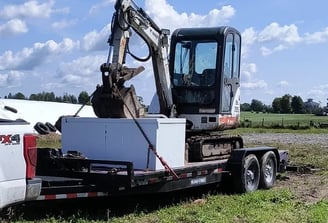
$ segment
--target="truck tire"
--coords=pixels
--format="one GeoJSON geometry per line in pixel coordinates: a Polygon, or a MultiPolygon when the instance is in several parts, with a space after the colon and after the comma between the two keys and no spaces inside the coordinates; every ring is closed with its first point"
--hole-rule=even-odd
{"type": "Polygon", "coordinates": [[[57,131],[56,127],[49,122],[46,122],[45,124],[48,128],[50,131],[51,132],[56,132],[57,131]]]}
{"type": "Polygon", "coordinates": [[[0,222],[10,222],[10,221],[14,216],[15,212],[15,208],[13,207],[5,207],[7,208],[0,209],[0,222]]]}
{"type": "Polygon", "coordinates": [[[50,131],[48,127],[43,123],[42,122],[38,122],[34,125],[34,129],[41,135],[45,135],[50,133],[50,131]]]}
{"type": "Polygon", "coordinates": [[[261,157],[260,166],[261,169],[260,174],[260,188],[267,189],[268,189],[272,188],[276,180],[277,168],[277,161],[275,153],[272,151],[268,151],[261,157]]]}
{"type": "Polygon", "coordinates": [[[242,167],[241,172],[241,176],[239,177],[234,177],[234,185],[236,192],[244,193],[256,191],[258,189],[260,178],[260,167],[259,162],[257,158],[254,154],[249,154],[251,155],[248,155],[244,158],[242,167]]]}

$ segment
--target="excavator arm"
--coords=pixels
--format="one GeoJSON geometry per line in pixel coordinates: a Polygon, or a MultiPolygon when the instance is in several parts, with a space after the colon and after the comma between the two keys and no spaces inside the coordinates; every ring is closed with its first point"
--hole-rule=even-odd
{"type": "Polygon", "coordinates": [[[125,81],[129,80],[144,70],[144,67],[132,68],[128,68],[124,65],[127,53],[135,59],[142,62],[152,58],[153,69],[158,97],[160,105],[160,113],[169,116],[174,108],[172,98],[168,59],[168,49],[169,45],[168,40],[169,30],[160,29],[150,17],[146,13],[143,9],[138,7],[132,0],[117,0],[115,6],[115,11],[113,15],[111,27],[111,33],[108,41],[109,45],[109,53],[107,62],[101,65],[102,81],[102,86],[98,86],[93,96],[92,101],[93,108],[97,116],[103,118],[114,118],[137,117],[143,116],[140,112],[141,106],[137,98],[133,85],[129,87],[124,86],[125,81]],[[145,42],[149,50],[149,55],[145,58],[139,58],[129,52],[129,39],[132,33],[131,30],[135,31],[145,42]]]}

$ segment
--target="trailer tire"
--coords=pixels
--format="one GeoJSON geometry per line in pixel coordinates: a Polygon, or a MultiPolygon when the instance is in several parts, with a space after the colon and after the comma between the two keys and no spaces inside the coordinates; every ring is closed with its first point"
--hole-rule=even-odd
{"type": "Polygon", "coordinates": [[[56,132],[57,131],[56,127],[49,122],[46,122],[45,124],[48,128],[50,131],[51,132],[56,132]]]}
{"type": "Polygon", "coordinates": [[[50,131],[48,127],[43,123],[42,122],[38,122],[34,125],[34,129],[41,135],[45,135],[50,133],[50,131]]]}
{"type": "Polygon", "coordinates": [[[234,186],[236,191],[241,193],[250,192],[256,191],[258,189],[260,178],[260,167],[259,162],[257,158],[254,154],[249,154],[251,155],[248,155],[244,158],[242,167],[241,172],[241,176],[239,177],[235,177],[234,180],[234,186]]]}
{"type": "Polygon", "coordinates": [[[275,153],[272,151],[268,151],[261,157],[260,166],[261,164],[260,179],[260,188],[264,189],[268,189],[272,188],[276,180],[277,168],[277,161],[275,153]]]}

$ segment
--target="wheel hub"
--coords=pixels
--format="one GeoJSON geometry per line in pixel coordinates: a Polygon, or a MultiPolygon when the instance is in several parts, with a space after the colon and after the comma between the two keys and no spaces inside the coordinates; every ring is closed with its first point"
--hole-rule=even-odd
{"type": "Polygon", "coordinates": [[[252,184],[253,183],[255,178],[254,173],[253,171],[249,170],[247,170],[247,182],[248,184],[252,184]]]}
{"type": "Polygon", "coordinates": [[[272,180],[273,174],[273,170],[272,163],[267,163],[265,166],[264,174],[266,181],[270,182],[272,180]]]}

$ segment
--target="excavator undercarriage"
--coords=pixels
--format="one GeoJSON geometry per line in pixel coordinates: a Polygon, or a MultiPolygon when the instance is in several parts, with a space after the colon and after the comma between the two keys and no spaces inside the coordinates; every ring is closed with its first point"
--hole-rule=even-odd
{"type": "Polygon", "coordinates": [[[213,135],[209,134],[205,135],[206,134],[195,135],[188,137],[187,135],[186,145],[188,153],[188,162],[197,162],[213,160],[228,159],[233,149],[243,148],[243,139],[239,136],[231,136],[223,133],[221,134],[217,134],[213,135]]]}

